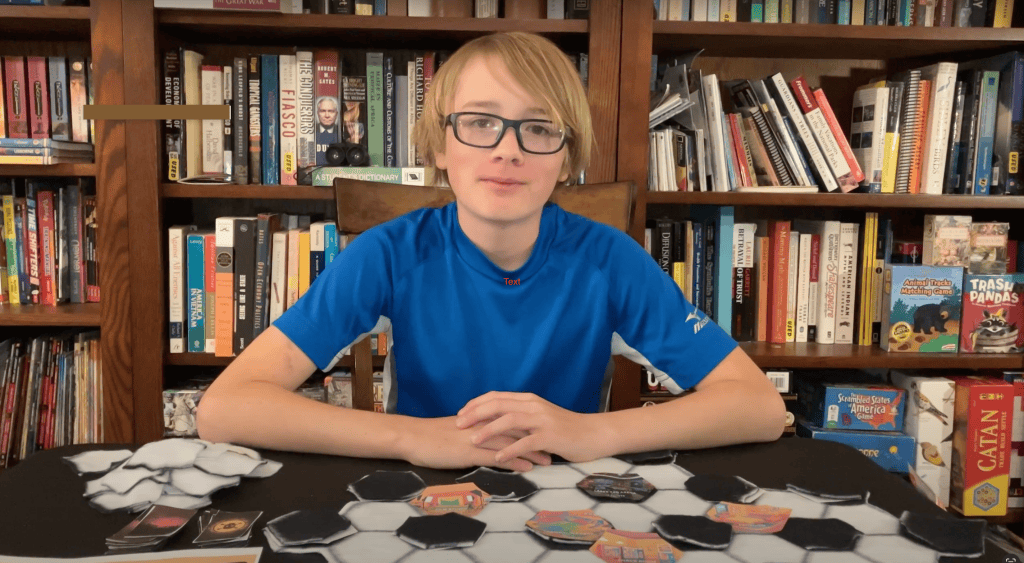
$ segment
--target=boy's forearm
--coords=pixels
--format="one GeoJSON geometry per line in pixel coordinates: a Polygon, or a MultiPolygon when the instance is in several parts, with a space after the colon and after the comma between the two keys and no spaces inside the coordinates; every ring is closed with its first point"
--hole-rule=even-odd
{"type": "Polygon", "coordinates": [[[779,438],[784,426],[784,403],[777,393],[763,393],[751,390],[740,382],[726,381],[697,392],[657,405],[598,414],[614,452],[610,455],[667,449],[695,449],[742,443],[774,441],[779,438]]]}
{"type": "Polygon", "coordinates": [[[399,440],[407,417],[351,409],[325,404],[299,395],[272,384],[255,382],[242,389],[220,389],[220,395],[213,397],[205,397],[198,407],[197,420],[200,437],[206,440],[273,449],[348,456],[398,459],[402,457],[398,449],[399,440]]]}

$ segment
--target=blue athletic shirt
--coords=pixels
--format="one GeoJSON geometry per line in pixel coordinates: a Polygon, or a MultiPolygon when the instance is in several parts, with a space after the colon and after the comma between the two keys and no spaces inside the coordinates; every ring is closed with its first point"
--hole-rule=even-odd
{"type": "Polygon", "coordinates": [[[328,372],[356,341],[368,334],[386,333],[391,344],[384,371],[384,412],[423,417],[454,416],[469,400],[493,390],[530,392],[564,408],[583,414],[607,410],[614,366],[610,355],[620,354],[650,370],[665,387],[677,394],[698,384],[737,344],[727,333],[687,301],[677,285],[636,241],[617,229],[564,210],[549,201],[543,209],[538,238],[526,263],[514,272],[497,267],[461,230],[455,201],[443,207],[419,209],[365,231],[343,249],[309,287],[308,291],[273,323],[321,369],[328,372]]]}

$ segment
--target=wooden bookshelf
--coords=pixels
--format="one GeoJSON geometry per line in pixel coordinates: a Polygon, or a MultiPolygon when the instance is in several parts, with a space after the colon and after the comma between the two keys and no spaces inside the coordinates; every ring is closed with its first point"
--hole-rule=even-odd
{"type": "Polygon", "coordinates": [[[702,192],[648,192],[647,204],[698,204],[727,205],[741,207],[796,207],[851,208],[870,210],[909,209],[962,210],[966,212],[985,209],[1008,210],[1024,210],[1024,196],[997,196],[987,197],[967,195],[876,194],[856,193],[777,194],[772,193],[702,192]]]}
{"type": "Polygon", "coordinates": [[[75,327],[102,327],[101,303],[92,303],[76,304],[66,303],[55,306],[29,305],[13,305],[7,304],[0,306],[0,326],[75,327]]]}
{"type": "MultiPolygon", "coordinates": [[[[163,361],[166,366],[227,366],[235,357],[219,357],[212,354],[202,353],[165,353],[163,361]]],[[[335,367],[346,368],[352,368],[354,365],[354,359],[352,354],[341,357],[335,367]]],[[[377,355],[373,355],[372,359],[373,369],[378,370],[383,369],[386,356],[377,355]]]]}
{"type": "Polygon", "coordinates": [[[249,199],[288,199],[311,200],[335,200],[334,187],[306,186],[266,185],[200,185],[169,183],[161,184],[162,197],[169,198],[199,199],[206,198],[249,199]]]}
{"type": "Polygon", "coordinates": [[[20,165],[0,164],[0,176],[8,177],[37,176],[60,177],[68,177],[72,176],[81,177],[96,177],[97,164],[77,163],[72,164],[66,163],[65,164],[43,165],[20,165]]]}
{"type": "Polygon", "coordinates": [[[778,344],[763,342],[742,342],[741,347],[761,368],[828,369],[856,369],[879,368],[909,369],[913,368],[928,369],[992,369],[1019,370],[1024,369],[1024,354],[959,354],[937,353],[889,353],[876,346],[863,346],[839,344],[796,343],[778,344]]]}
{"type": "Polygon", "coordinates": [[[78,40],[90,40],[91,13],[89,7],[39,6],[0,6],[0,39],[5,40],[59,41],[78,40]]]}

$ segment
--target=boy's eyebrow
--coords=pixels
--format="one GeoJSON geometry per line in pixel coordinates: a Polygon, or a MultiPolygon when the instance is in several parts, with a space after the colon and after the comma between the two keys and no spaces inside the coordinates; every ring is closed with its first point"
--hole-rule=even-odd
{"type": "MultiPolygon", "coordinates": [[[[498,103],[491,101],[472,101],[463,105],[463,109],[470,108],[480,108],[494,110],[498,110],[500,107],[498,103]]],[[[539,114],[546,115],[547,113],[544,108],[536,107],[531,107],[526,110],[527,113],[539,114]]]]}

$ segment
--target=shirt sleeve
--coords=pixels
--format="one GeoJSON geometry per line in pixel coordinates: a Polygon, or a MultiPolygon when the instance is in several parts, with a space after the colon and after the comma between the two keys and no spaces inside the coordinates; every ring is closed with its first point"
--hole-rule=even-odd
{"type": "Polygon", "coordinates": [[[628,347],[637,352],[623,354],[632,360],[647,365],[663,384],[674,393],[679,393],[696,385],[722,361],[737,345],[736,341],[704,313],[686,299],[678,285],[639,244],[625,233],[614,231],[613,259],[608,262],[609,295],[613,329],[628,347]]]}
{"type": "Polygon", "coordinates": [[[370,332],[389,309],[393,286],[390,265],[394,262],[390,247],[378,229],[371,229],[361,234],[348,244],[312,283],[307,291],[272,324],[279,329],[291,340],[322,370],[327,370],[342,350],[353,343],[361,335],[370,332]]]}

